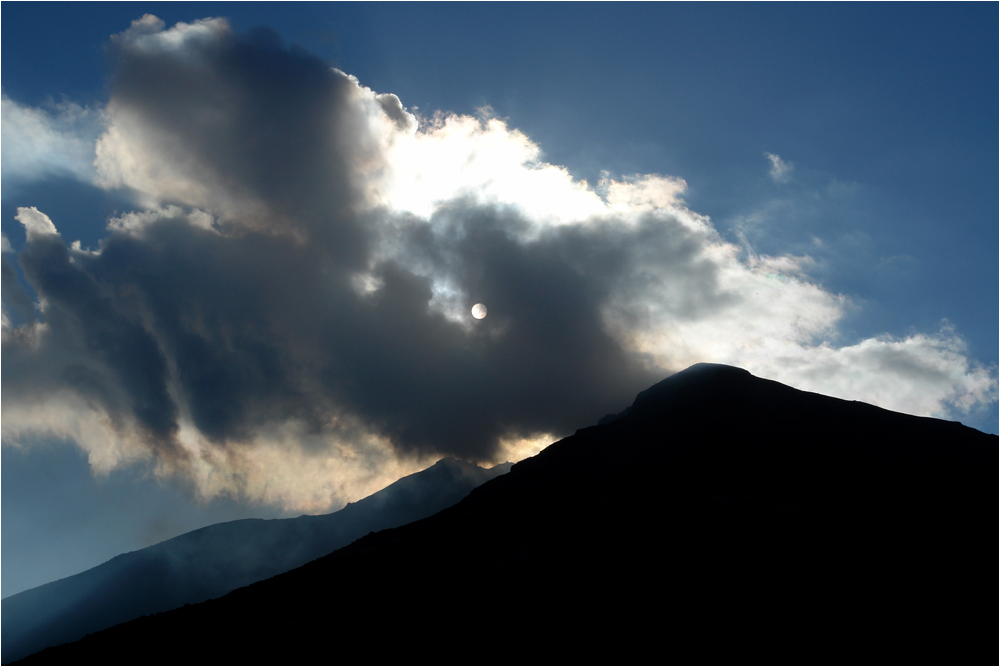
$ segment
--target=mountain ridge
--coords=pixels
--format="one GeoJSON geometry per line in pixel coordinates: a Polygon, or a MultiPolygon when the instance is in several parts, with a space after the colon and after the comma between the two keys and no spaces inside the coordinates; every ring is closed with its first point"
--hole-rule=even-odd
{"type": "Polygon", "coordinates": [[[126,663],[141,654],[146,662],[397,663],[535,662],[626,663],[702,662],[775,663],[979,662],[995,653],[995,626],[979,612],[979,589],[994,576],[995,539],[981,527],[995,525],[997,438],[953,422],[913,416],[799,390],[726,366],[699,364],[644,390],[622,417],[577,431],[470,493],[462,502],[420,521],[372,534],[302,567],[206,603],[135,621],[31,657],[29,662],[126,663]],[[479,595],[469,581],[504,580],[502,589],[479,595]],[[426,642],[446,631],[448,642],[426,642]],[[252,651],[240,638],[255,637],[252,651]]]}
{"type": "Polygon", "coordinates": [[[380,491],[327,515],[307,515],[286,519],[242,519],[206,526],[132,552],[126,552],[88,570],[2,599],[3,633],[3,663],[9,663],[48,646],[65,643],[128,620],[221,596],[232,590],[300,566],[370,532],[407,523],[456,503],[477,485],[509,470],[509,462],[487,469],[447,457],[424,470],[401,478],[380,491]]]}

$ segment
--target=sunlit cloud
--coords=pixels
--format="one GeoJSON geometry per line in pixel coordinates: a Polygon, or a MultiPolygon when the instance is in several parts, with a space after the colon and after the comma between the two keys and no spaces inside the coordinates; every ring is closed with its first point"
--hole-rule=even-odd
{"type": "MultiPolygon", "coordinates": [[[[25,445],[42,435],[72,440],[86,451],[96,472],[147,460],[161,477],[187,479],[201,496],[228,495],[302,511],[322,511],[365,495],[445,454],[491,464],[533,455],[553,440],[627,406],[639,389],[700,360],[732,364],[793,386],[919,414],[954,418],[997,401],[996,370],[977,366],[955,330],[851,340],[839,329],[852,298],[829,291],[814,278],[815,261],[808,254],[765,255],[723,239],[710,219],[687,207],[684,179],[656,174],[612,175],[590,184],[545,161],[537,143],[485,109],[477,115],[411,113],[395,95],[370,90],[355,78],[264,36],[237,36],[221,18],[166,27],[148,14],[113,40],[119,62],[100,137],[68,134],[48,162],[92,154],[97,184],[133,191],[138,207],[104,222],[108,234],[95,251],[64,244],[56,221],[34,208],[18,209],[28,237],[16,260],[38,298],[37,316],[15,325],[5,314],[16,298],[5,272],[3,344],[3,439],[25,445]],[[490,316],[475,321],[469,308],[486,303],[490,316]],[[253,64],[265,57],[273,68],[261,77],[253,64]]],[[[787,183],[792,165],[769,153],[774,180],[787,183]]],[[[41,118],[40,111],[12,106],[22,118],[41,118]]]]}
{"type": "Polygon", "coordinates": [[[97,177],[93,166],[96,139],[103,130],[103,117],[101,111],[69,102],[51,103],[43,108],[22,105],[10,99],[4,94],[0,100],[0,141],[3,145],[2,165],[4,188],[16,187],[21,184],[50,176],[68,175],[85,182],[92,182],[97,177]]]}

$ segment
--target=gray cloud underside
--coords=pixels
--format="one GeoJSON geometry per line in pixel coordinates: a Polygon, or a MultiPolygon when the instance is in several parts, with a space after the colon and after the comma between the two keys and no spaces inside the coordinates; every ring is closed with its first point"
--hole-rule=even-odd
{"type": "Polygon", "coordinates": [[[615,407],[663,373],[606,334],[600,314],[611,284],[629,268],[626,249],[636,242],[657,243],[683,261],[683,244],[669,238],[681,229],[650,225],[626,236],[601,227],[554,232],[527,245],[510,234],[519,224],[510,212],[454,206],[444,214],[455,221],[439,236],[422,227],[411,230],[410,246],[446,269],[466,290],[490,304],[490,317],[470,330],[431,309],[431,280],[392,262],[376,264],[373,272],[383,286],[369,295],[358,295],[338,257],[321,245],[252,232],[227,237],[191,224],[184,218],[163,219],[145,229],[141,240],[122,233],[105,239],[99,254],[71,251],[55,234],[29,243],[18,257],[29,282],[46,303],[48,331],[39,347],[5,349],[4,385],[18,387],[28,374],[20,369],[45,367],[54,347],[78,354],[82,362],[46,374],[53,382],[68,383],[94,400],[110,415],[131,413],[156,442],[169,443],[178,413],[167,387],[174,381],[200,432],[217,443],[247,439],[268,420],[299,419],[321,433],[337,410],[348,410],[390,437],[397,446],[488,459],[498,437],[508,433],[559,432],[578,426],[615,407]]]}
{"type": "Polygon", "coordinates": [[[38,346],[5,346],[4,385],[16,392],[38,394],[68,385],[100,407],[121,429],[132,422],[164,453],[183,451],[172,444],[181,402],[201,434],[219,445],[248,440],[266,423],[295,419],[322,434],[342,411],[359,418],[398,447],[489,460],[501,435],[568,431],[614,409],[664,373],[639,355],[628,351],[605,331],[601,314],[611,286],[627,276],[631,246],[655,244],[689,266],[694,247],[684,249],[683,227],[648,224],[627,232],[606,226],[553,230],[529,242],[518,239],[525,225],[516,212],[456,201],[439,212],[431,224],[393,220],[387,211],[353,214],[357,197],[349,164],[370,149],[348,130],[355,119],[340,110],[351,82],[308,55],[286,51],[266,33],[210,41],[188,60],[169,59],[158,53],[124,52],[115,81],[113,105],[148,122],[161,149],[183,156],[210,182],[268,203],[270,219],[245,225],[238,219],[223,221],[221,232],[194,224],[181,212],[149,222],[139,234],[113,232],[95,253],[68,249],[57,234],[35,239],[17,257],[28,281],[44,303],[47,328],[38,346]],[[490,318],[469,329],[429,307],[433,274],[445,274],[466,293],[490,305],[490,318]],[[422,276],[392,260],[380,261],[371,255],[379,235],[392,235],[424,269],[422,276]],[[382,284],[376,292],[359,295],[350,278],[364,267],[382,284]]]}
{"type": "Polygon", "coordinates": [[[335,451],[342,461],[363,460],[349,475],[387,464],[365,443],[381,437],[401,460],[447,454],[486,462],[503,455],[503,439],[568,432],[627,405],[635,394],[679,366],[703,360],[733,363],[804,388],[891,404],[896,396],[931,413],[951,403],[968,407],[996,399],[995,372],[969,366],[960,340],[950,333],[869,340],[841,349],[827,344],[844,301],[800,277],[810,258],[738,257],[705,220],[676,203],[683,181],[649,177],[608,185],[604,201],[549,164],[517,162],[506,191],[499,172],[434,202],[428,215],[392,205],[384,193],[407,157],[397,146],[419,147],[415,182],[436,176],[434,160],[459,146],[474,173],[495,147],[530,156],[536,147],[496,119],[438,118],[421,131],[395,95],[377,95],[307,53],[286,47],[267,29],[239,36],[217,19],[164,30],[147,16],[111,42],[118,55],[104,133],[96,145],[97,184],[135,192],[140,211],[112,220],[97,252],[68,246],[41,212],[21,209],[29,237],[16,259],[38,302],[37,313],[6,252],[3,259],[3,340],[4,436],[48,427],[68,412],[97,416],[58,433],[78,439],[106,469],[137,456],[121,443],[105,446],[104,428],[175,470],[188,469],[206,494],[256,482],[256,496],[289,506],[319,508],[369,487],[334,489],[315,455],[335,451]],[[539,214],[489,193],[518,193],[537,184],[539,214]],[[563,200],[589,214],[551,225],[553,203],[563,200]],[[477,301],[488,305],[489,317],[475,322],[467,310],[477,301]],[[289,495],[311,484],[316,492],[306,500],[289,495]],[[222,471],[223,481],[205,476],[201,464],[222,471]]]}

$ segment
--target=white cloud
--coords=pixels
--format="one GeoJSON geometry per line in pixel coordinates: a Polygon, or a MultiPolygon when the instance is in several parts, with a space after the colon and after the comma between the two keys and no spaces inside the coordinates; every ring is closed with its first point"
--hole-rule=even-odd
{"type": "Polygon", "coordinates": [[[790,181],[792,172],[794,168],[793,163],[783,161],[778,155],[766,152],[764,155],[770,161],[771,165],[769,172],[770,177],[776,182],[781,183],[786,183],[790,181]]]}
{"type": "Polygon", "coordinates": [[[686,188],[687,184],[683,179],[651,175],[638,175],[618,181],[612,179],[605,171],[596,191],[604,193],[604,198],[611,210],[624,214],[668,208],[682,203],[679,196],[686,188]]]}
{"type": "MultiPolygon", "coordinates": [[[[160,475],[186,475],[203,495],[231,494],[305,511],[320,511],[359,497],[445,453],[499,461],[532,453],[563,430],[579,427],[630,400],[640,384],[700,361],[729,363],[792,386],[918,414],[953,417],[997,400],[996,370],[977,366],[953,330],[845,341],[839,326],[852,301],[809,279],[815,263],[809,255],[760,255],[723,240],[709,218],[687,208],[682,179],[652,174],[603,179],[593,186],[542,160],[540,147],[499,117],[446,114],[417,118],[394,95],[377,94],[350,77],[294,54],[268,55],[283,68],[280,105],[261,118],[258,105],[277,96],[253,70],[236,77],[213,60],[233,42],[225,21],[209,20],[170,28],[146,15],[116,40],[133,73],[119,80],[96,151],[100,184],[135,188],[147,207],[111,219],[99,253],[63,246],[52,220],[34,208],[18,209],[29,239],[18,260],[39,296],[45,321],[3,325],[5,395],[2,424],[4,441],[26,442],[37,432],[75,440],[98,472],[152,457],[160,475]],[[175,90],[145,90],[149,62],[169,71],[175,90]],[[490,317],[473,323],[467,311],[477,301],[488,303],[490,317]]],[[[768,153],[774,180],[787,182],[792,165],[768,153]]],[[[83,138],[60,143],[73,155],[83,138]]]]}
{"type": "Polygon", "coordinates": [[[166,29],[163,21],[154,15],[146,14],[139,19],[134,20],[128,29],[112,37],[112,43],[125,48],[130,48],[143,53],[153,54],[171,51],[187,56],[190,52],[190,47],[197,42],[210,42],[223,37],[230,32],[228,22],[222,18],[207,18],[190,23],[179,22],[172,28],[166,29]]]}
{"type": "Polygon", "coordinates": [[[26,239],[30,242],[42,236],[59,234],[54,224],[48,216],[40,211],[35,207],[19,207],[15,219],[22,223],[25,229],[26,235],[26,239]]]}
{"type": "Polygon", "coordinates": [[[509,129],[502,119],[440,114],[425,120],[419,130],[397,132],[390,127],[385,156],[387,169],[374,194],[377,202],[423,217],[430,217],[440,204],[465,196],[480,204],[499,204],[516,207],[534,220],[548,224],[562,224],[585,220],[606,210],[600,198],[583,183],[575,181],[564,168],[541,162],[539,147],[518,131],[509,129]]]}
{"type": "Polygon", "coordinates": [[[887,335],[863,340],[853,345],[836,347],[826,342],[813,346],[787,349],[786,355],[754,360],[757,372],[799,388],[851,400],[860,400],[889,409],[912,414],[955,419],[975,408],[996,401],[997,393],[996,369],[987,369],[968,360],[965,343],[949,326],[934,334],[915,334],[899,339],[887,335]]]}
{"type": "Polygon", "coordinates": [[[69,103],[51,104],[44,109],[21,105],[4,95],[0,99],[0,140],[2,144],[2,168],[5,185],[34,180],[52,175],[69,175],[89,183],[95,178],[93,165],[95,140],[104,127],[100,111],[69,103]]]}

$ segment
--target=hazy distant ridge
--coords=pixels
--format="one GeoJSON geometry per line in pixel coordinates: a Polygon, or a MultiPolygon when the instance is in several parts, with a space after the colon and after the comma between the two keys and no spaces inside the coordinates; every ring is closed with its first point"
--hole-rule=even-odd
{"type": "Polygon", "coordinates": [[[123,554],[87,571],[2,599],[2,662],[9,663],[46,647],[76,640],[91,633],[131,619],[218,597],[235,589],[297,567],[346,545],[369,532],[402,525],[435,513],[460,501],[475,487],[511,469],[509,462],[487,470],[455,459],[443,459],[430,468],[401,479],[382,490],[332,514],[273,520],[245,519],[212,525],[134,552],[123,554]]]}

